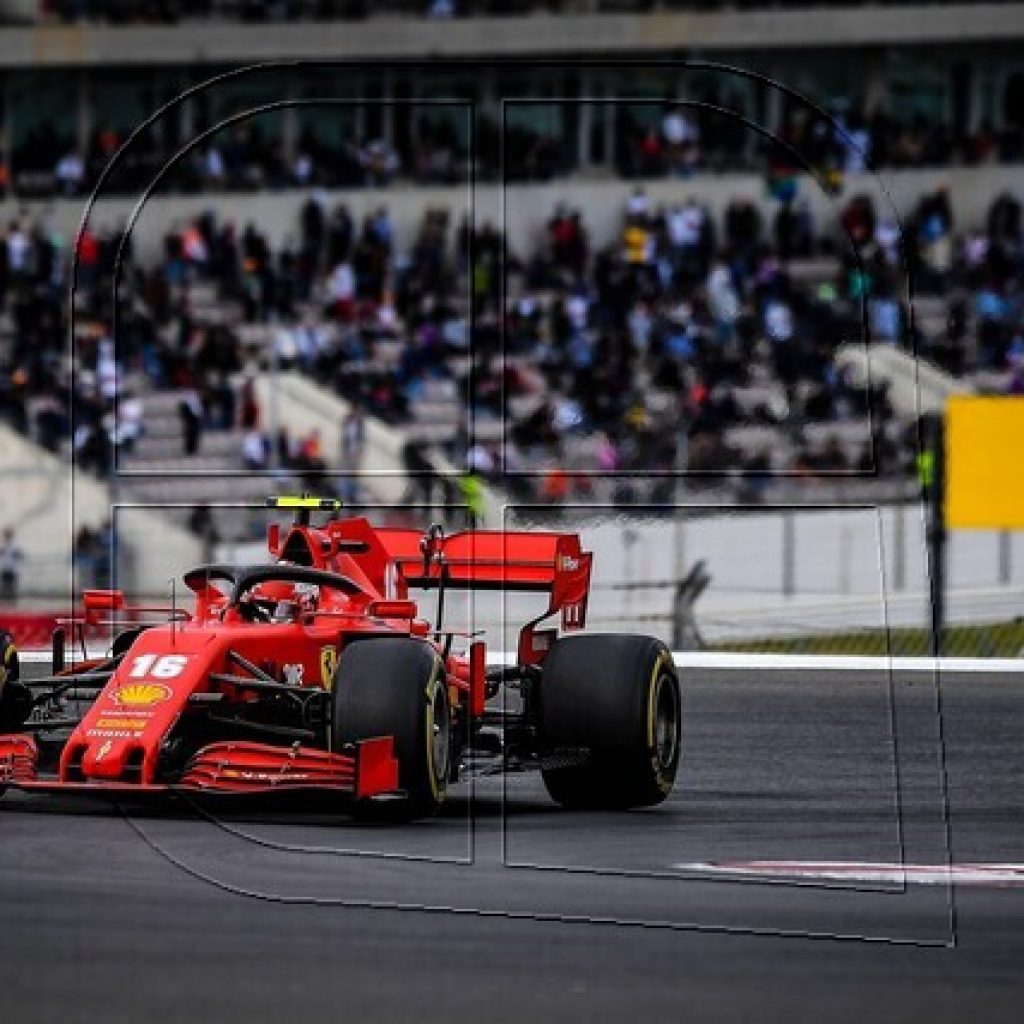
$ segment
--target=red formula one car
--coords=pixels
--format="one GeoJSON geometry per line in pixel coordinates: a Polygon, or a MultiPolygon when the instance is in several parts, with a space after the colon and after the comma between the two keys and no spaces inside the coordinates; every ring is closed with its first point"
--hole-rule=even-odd
{"type": "MultiPolygon", "coordinates": [[[[592,561],[575,534],[469,531],[446,536],[436,525],[427,531],[374,527],[363,517],[340,517],[340,502],[278,497],[271,506],[297,509],[294,523],[284,532],[274,523],[267,532],[271,563],[250,566],[206,565],[182,577],[195,598],[191,611],[175,609],[164,622],[130,625],[116,637],[109,656],[65,667],[64,635],[55,636],[53,673],[44,678],[20,678],[14,648],[0,643],[0,788],[130,794],[178,790],[237,793],[317,788],[346,794],[355,809],[386,804],[412,816],[435,812],[451,784],[467,773],[538,769],[551,796],[563,806],[623,808],[657,804],[671,792],[680,755],[680,688],[671,653],[653,638],[629,635],[563,635],[537,626],[560,612],[563,634],[584,627],[592,561]],[[548,596],[544,611],[521,628],[515,664],[488,668],[485,642],[443,629],[445,592],[455,588],[537,592],[548,596]],[[435,621],[429,622],[409,589],[436,591],[435,621]],[[487,705],[504,686],[519,691],[514,711],[487,705]],[[311,525],[314,510],[329,513],[321,526],[311,525]]],[[[85,618],[71,623],[76,631],[115,613],[121,623],[129,610],[119,591],[88,591],[84,596],[85,618]]]]}

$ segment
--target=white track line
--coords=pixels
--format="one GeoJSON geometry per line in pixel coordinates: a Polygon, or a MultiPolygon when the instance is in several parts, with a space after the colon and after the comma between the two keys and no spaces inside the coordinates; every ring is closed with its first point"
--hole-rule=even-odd
{"type": "MultiPolygon", "coordinates": [[[[674,664],[683,669],[712,669],[716,670],[785,672],[806,671],[840,672],[965,673],[991,676],[1024,674],[1024,658],[902,657],[720,652],[711,651],[673,652],[674,664]]],[[[48,650],[19,651],[20,660],[26,664],[48,664],[51,656],[48,650]]],[[[511,652],[488,652],[488,664],[496,666],[512,664],[514,656],[511,652]]],[[[106,649],[90,649],[89,657],[102,657],[106,649]]]]}
{"type": "MultiPolygon", "coordinates": [[[[23,664],[40,664],[49,665],[51,662],[52,655],[50,650],[26,650],[22,649],[18,651],[19,662],[23,664]]],[[[107,648],[101,649],[87,649],[89,659],[103,657],[107,652],[107,648]]],[[[80,654],[80,651],[76,650],[76,655],[80,654]]],[[[69,661],[69,666],[73,664],[69,661]]]]}
{"type": "MultiPolygon", "coordinates": [[[[1024,674],[1024,659],[994,658],[853,656],[829,655],[687,651],[672,653],[676,666],[685,669],[710,669],[740,671],[798,671],[935,673],[973,673],[990,675],[1009,674],[1024,674]]],[[[505,652],[489,652],[488,665],[510,665],[515,655],[505,652]]]]}
{"type": "Polygon", "coordinates": [[[977,863],[938,865],[861,862],[773,861],[682,862],[674,865],[674,869],[687,874],[775,881],[825,881],[855,883],[889,883],[893,884],[997,886],[1024,887],[1024,864],[981,864],[977,863]]]}
{"type": "Polygon", "coordinates": [[[677,667],[693,668],[772,671],[817,671],[884,672],[893,671],[904,672],[981,673],[985,674],[1024,673],[1024,659],[1003,658],[923,657],[746,653],[703,651],[690,652],[675,652],[673,656],[677,667]]]}

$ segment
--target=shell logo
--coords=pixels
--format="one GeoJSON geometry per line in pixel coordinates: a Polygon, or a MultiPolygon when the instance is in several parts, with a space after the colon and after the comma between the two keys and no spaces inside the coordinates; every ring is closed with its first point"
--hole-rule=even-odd
{"type": "Polygon", "coordinates": [[[114,701],[121,706],[130,707],[148,707],[162,702],[172,697],[172,691],[164,685],[152,683],[139,683],[122,686],[114,695],[114,701]]]}

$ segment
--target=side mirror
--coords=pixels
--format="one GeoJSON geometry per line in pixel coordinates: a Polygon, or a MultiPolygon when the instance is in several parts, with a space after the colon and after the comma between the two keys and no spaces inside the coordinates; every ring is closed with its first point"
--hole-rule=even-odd
{"type": "Polygon", "coordinates": [[[109,612],[123,609],[126,605],[125,594],[120,590],[86,590],[83,594],[83,601],[86,622],[95,623],[98,619],[99,613],[105,611],[109,612]]]}

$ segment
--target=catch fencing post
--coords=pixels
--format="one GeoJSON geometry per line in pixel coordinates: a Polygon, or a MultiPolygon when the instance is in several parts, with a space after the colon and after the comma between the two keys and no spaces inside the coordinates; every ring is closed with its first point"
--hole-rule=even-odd
{"type": "Polygon", "coordinates": [[[792,509],[783,513],[782,572],[782,588],[785,596],[792,596],[795,592],[795,517],[792,509]]]}
{"type": "Polygon", "coordinates": [[[944,512],[945,468],[942,415],[927,416],[924,422],[923,437],[924,446],[919,461],[919,478],[927,498],[928,520],[927,532],[929,565],[929,588],[933,653],[937,658],[942,652],[942,638],[945,621],[945,561],[947,537],[944,512]]]}

